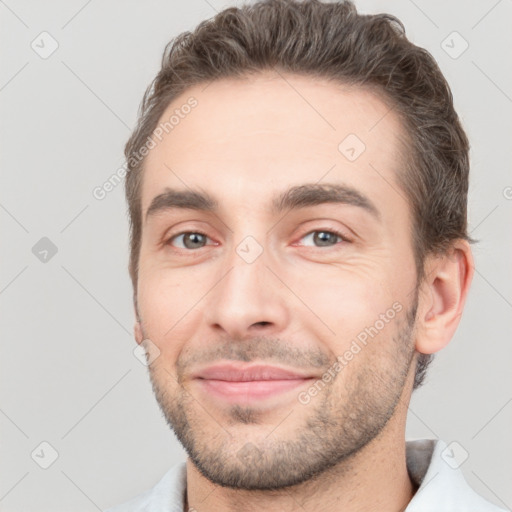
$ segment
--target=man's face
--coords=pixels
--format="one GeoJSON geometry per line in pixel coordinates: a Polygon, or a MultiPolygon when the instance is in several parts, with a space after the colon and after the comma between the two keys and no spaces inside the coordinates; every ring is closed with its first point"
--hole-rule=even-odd
{"type": "Polygon", "coordinates": [[[374,94],[303,77],[265,74],[247,81],[219,81],[191,88],[171,104],[160,121],[165,122],[193,95],[198,103],[147,155],[142,191],[143,223],[137,298],[141,325],[140,339],[149,339],[161,353],[150,366],[150,376],[159,406],[198,469],[216,484],[249,489],[277,488],[302,482],[356,453],[389,427],[390,419],[410,393],[414,351],[413,328],[416,305],[416,280],[410,210],[398,183],[400,122],[374,94]],[[289,189],[306,185],[343,187],[337,201],[325,202],[314,192],[300,195],[301,189],[276,202],[289,189]],[[188,199],[164,194],[170,191],[207,194],[216,204],[214,209],[183,208],[188,199]]]}

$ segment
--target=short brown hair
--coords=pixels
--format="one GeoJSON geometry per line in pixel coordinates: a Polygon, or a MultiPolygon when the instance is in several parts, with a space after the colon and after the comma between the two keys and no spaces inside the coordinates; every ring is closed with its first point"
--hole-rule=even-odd
{"type": "MultiPolygon", "coordinates": [[[[142,229],[141,190],[144,159],[133,158],[152,134],[165,110],[173,100],[191,86],[220,79],[245,77],[251,74],[273,69],[372,89],[387,102],[401,119],[408,135],[408,153],[404,169],[397,177],[411,208],[413,219],[413,244],[419,283],[424,276],[423,265],[426,254],[444,252],[456,238],[470,240],[467,231],[467,199],[469,164],[469,144],[454,107],[450,88],[431,54],[411,43],[406,37],[403,24],[390,14],[361,15],[350,1],[324,3],[317,0],[262,0],[253,4],[225,9],[211,19],[201,22],[194,31],[180,34],[167,45],[163,55],[161,69],[146,91],[140,108],[137,126],[124,148],[127,161],[126,192],[130,218],[131,248],[129,268],[136,303],[138,267],[142,229]]],[[[431,356],[419,354],[414,388],[422,383],[431,356]]]]}

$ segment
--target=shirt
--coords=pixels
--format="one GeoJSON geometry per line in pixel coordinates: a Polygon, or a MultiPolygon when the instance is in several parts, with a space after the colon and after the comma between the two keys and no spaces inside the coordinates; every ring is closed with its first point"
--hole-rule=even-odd
{"type": "MultiPolygon", "coordinates": [[[[406,442],[406,458],[407,468],[410,478],[419,487],[406,509],[406,512],[503,512],[506,511],[487,501],[473,490],[466,481],[454,458],[453,450],[440,440],[417,440],[406,442]]],[[[181,462],[172,467],[153,488],[144,492],[126,503],[107,510],[104,512],[183,512],[186,487],[186,462],[181,462]]]]}

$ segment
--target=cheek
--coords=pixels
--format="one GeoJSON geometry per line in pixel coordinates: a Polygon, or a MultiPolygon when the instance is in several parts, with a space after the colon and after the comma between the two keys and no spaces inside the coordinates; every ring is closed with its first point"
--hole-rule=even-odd
{"type": "MultiPolygon", "coordinates": [[[[331,267],[330,272],[309,273],[297,281],[296,293],[314,314],[310,325],[318,334],[323,333],[322,339],[335,339],[330,349],[337,354],[342,353],[359,334],[376,323],[381,326],[381,315],[387,315],[386,320],[395,316],[394,308],[400,308],[397,304],[402,304],[404,294],[400,291],[401,285],[394,279],[389,270],[368,269],[364,272],[353,269],[343,269],[331,267]]],[[[387,321],[385,326],[395,322],[387,321]]],[[[387,327],[382,331],[388,331],[387,327]]]]}
{"type": "Polygon", "coordinates": [[[187,297],[189,288],[175,279],[165,279],[165,272],[150,274],[143,274],[139,275],[138,298],[138,304],[145,334],[151,341],[157,345],[162,354],[171,359],[176,358],[189,334],[186,329],[194,320],[195,313],[192,302],[187,297]]]}

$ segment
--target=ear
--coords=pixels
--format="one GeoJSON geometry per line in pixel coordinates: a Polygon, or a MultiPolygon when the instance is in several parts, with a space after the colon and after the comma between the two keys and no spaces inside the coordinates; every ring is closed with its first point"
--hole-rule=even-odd
{"type": "Polygon", "coordinates": [[[459,324],[474,272],[474,262],[469,243],[464,240],[457,240],[445,254],[428,256],[425,267],[425,276],[420,287],[417,322],[417,328],[416,351],[425,354],[432,354],[444,348],[452,338],[459,324]]]}
{"type": "Polygon", "coordinates": [[[140,345],[144,338],[144,336],[142,330],[141,322],[135,302],[134,303],[134,313],[136,320],[134,324],[134,334],[136,342],[140,345]]]}

